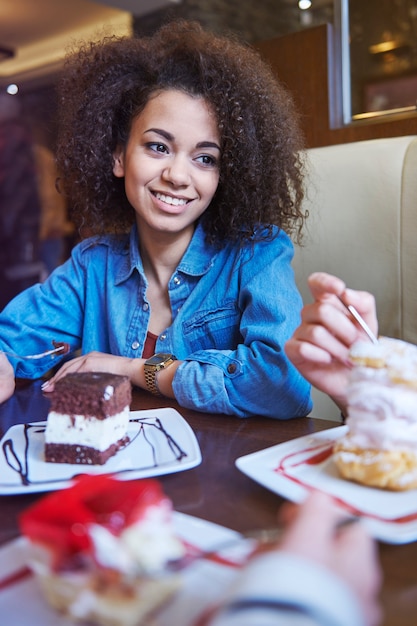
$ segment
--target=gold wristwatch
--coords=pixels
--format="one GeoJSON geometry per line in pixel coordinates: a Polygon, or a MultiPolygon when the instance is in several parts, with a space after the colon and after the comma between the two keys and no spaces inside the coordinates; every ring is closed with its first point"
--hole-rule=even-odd
{"type": "Polygon", "coordinates": [[[158,388],[156,377],[157,372],[170,366],[177,358],[173,354],[161,353],[157,353],[145,361],[144,366],[145,381],[148,390],[155,395],[161,395],[158,388]]]}

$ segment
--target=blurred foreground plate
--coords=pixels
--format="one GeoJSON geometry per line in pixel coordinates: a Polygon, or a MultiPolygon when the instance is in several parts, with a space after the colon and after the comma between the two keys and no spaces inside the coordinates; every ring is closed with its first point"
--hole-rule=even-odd
{"type": "MultiPolygon", "coordinates": [[[[153,614],[150,623],[154,626],[192,626],[200,614],[221,598],[227,586],[233,582],[239,570],[239,564],[245,561],[248,553],[244,538],[240,543],[240,535],[234,531],[201,519],[175,512],[174,517],[174,525],[178,534],[191,544],[205,550],[209,550],[229,541],[234,545],[232,554],[229,550],[230,566],[213,561],[199,560],[191,564],[183,573],[183,584],[178,593],[160,610],[153,614]]],[[[7,617],[7,623],[19,625],[39,626],[73,626],[74,622],[59,614],[49,607],[43,597],[34,577],[30,575],[16,582],[0,588],[0,615],[7,617]]],[[[0,581],[20,570],[25,564],[26,551],[24,538],[20,538],[0,548],[0,581]]]]}

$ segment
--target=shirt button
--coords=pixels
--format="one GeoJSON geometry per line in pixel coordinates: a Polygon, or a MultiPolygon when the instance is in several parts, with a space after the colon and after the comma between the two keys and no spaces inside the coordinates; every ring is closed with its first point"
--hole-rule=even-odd
{"type": "Polygon", "coordinates": [[[138,341],[134,341],[131,345],[131,347],[133,350],[137,350],[138,349],[140,345],[138,341]]]}
{"type": "Polygon", "coordinates": [[[229,374],[233,374],[235,373],[237,368],[236,369],[236,364],[232,363],[227,366],[227,370],[229,374]]]}
{"type": "Polygon", "coordinates": [[[142,307],[143,311],[148,311],[149,308],[149,304],[148,303],[144,303],[142,307]]]}
{"type": "Polygon", "coordinates": [[[176,285],[180,285],[181,283],[181,279],[177,276],[175,276],[173,280],[174,284],[176,285]]]}
{"type": "Polygon", "coordinates": [[[160,340],[164,341],[166,339],[167,335],[165,334],[161,334],[160,336],[160,340]]]}

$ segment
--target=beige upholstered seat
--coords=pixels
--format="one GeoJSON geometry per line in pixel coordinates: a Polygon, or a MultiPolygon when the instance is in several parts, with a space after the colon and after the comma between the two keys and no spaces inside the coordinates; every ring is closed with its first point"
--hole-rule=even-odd
{"type": "MultiPolygon", "coordinates": [[[[341,277],[349,287],[370,291],[375,295],[380,325],[380,333],[417,343],[417,136],[403,136],[350,143],[311,149],[307,151],[309,173],[305,206],[310,212],[303,248],[296,248],[294,263],[296,280],[305,302],[310,300],[306,277],[314,271],[325,271],[341,277]]],[[[313,396],[314,404],[312,416],[339,419],[339,410],[326,396],[315,391],[313,396]]]]}

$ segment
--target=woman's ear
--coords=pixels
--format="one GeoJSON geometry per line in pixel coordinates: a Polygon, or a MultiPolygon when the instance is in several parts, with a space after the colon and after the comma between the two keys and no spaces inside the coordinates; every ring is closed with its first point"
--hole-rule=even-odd
{"type": "Polygon", "coordinates": [[[123,150],[121,147],[117,147],[113,154],[113,174],[117,177],[123,177],[124,175],[124,159],[123,150]]]}

